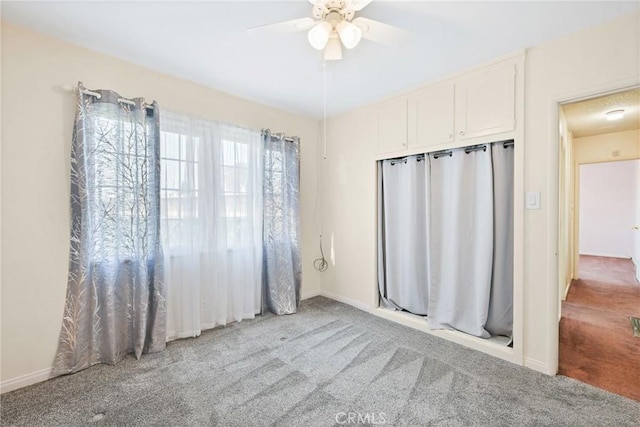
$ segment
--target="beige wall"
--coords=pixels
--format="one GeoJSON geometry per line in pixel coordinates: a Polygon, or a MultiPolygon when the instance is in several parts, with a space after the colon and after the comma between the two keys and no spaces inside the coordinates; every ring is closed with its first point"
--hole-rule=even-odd
{"type": "Polygon", "coordinates": [[[67,274],[69,238],[69,160],[74,108],[74,95],[61,90],[61,85],[75,85],[79,79],[89,88],[106,88],[115,90],[125,97],[143,96],[148,100],[158,100],[160,107],[259,129],[265,127],[301,137],[301,219],[302,225],[303,295],[317,293],[320,288],[320,276],[313,268],[313,260],[317,255],[317,235],[314,217],[317,182],[317,145],[318,125],[316,121],[251,102],[16,27],[3,22],[2,29],[2,256],[2,355],[1,378],[3,382],[46,370],[52,365],[63,311],[67,274]]]}
{"type": "Polygon", "coordinates": [[[332,119],[328,123],[326,159],[322,161],[321,176],[322,182],[323,232],[328,239],[331,257],[330,266],[323,276],[322,289],[328,296],[341,299],[345,302],[364,308],[374,307],[377,301],[376,284],[376,190],[377,186],[375,157],[377,153],[377,111],[373,108],[362,108],[332,119]]]}
{"type": "Polygon", "coordinates": [[[640,16],[636,13],[600,26],[528,50],[525,99],[525,165],[525,185],[527,189],[537,189],[543,192],[543,209],[538,211],[528,211],[525,221],[525,363],[534,368],[549,373],[554,373],[557,369],[558,337],[557,259],[558,235],[558,102],[596,94],[640,83],[640,16]]]}
{"type": "Polygon", "coordinates": [[[628,131],[616,132],[593,136],[576,138],[573,139],[574,159],[574,164],[598,163],[602,162],[628,160],[640,158],[640,130],[630,130],[628,131]]]}
{"type": "MultiPolygon", "coordinates": [[[[528,50],[526,62],[525,115],[525,190],[542,192],[542,209],[526,211],[524,224],[525,242],[524,349],[525,365],[542,372],[555,373],[557,367],[558,301],[557,233],[558,225],[558,102],[639,83],[640,74],[640,15],[635,14],[528,50]]],[[[375,306],[376,178],[374,163],[376,148],[376,122],[370,106],[331,119],[329,123],[327,157],[322,163],[323,199],[323,232],[333,244],[334,261],[323,278],[323,292],[358,306],[371,307],[375,306]]]]}
{"type": "Polygon", "coordinates": [[[573,233],[572,245],[573,271],[573,278],[579,278],[579,264],[580,244],[579,240],[580,218],[579,212],[580,200],[580,165],[584,164],[628,160],[640,158],[640,130],[629,130],[573,139],[572,149],[574,154],[571,171],[573,177],[571,197],[572,195],[572,203],[575,208],[571,224],[573,233]]]}

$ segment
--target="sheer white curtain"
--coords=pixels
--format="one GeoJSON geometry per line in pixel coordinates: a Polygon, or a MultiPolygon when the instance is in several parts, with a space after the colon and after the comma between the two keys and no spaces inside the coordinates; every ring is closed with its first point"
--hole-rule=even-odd
{"type": "Polygon", "coordinates": [[[262,260],[262,207],[263,151],[260,132],[163,111],[161,119],[161,198],[162,218],[161,230],[165,259],[165,284],[167,292],[167,340],[200,335],[200,331],[231,322],[253,317],[260,312],[260,303],[262,260]]]}

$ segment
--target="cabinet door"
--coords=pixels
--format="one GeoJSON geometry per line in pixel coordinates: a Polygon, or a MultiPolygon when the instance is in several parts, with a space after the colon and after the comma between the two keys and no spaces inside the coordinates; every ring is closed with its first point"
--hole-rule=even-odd
{"type": "Polygon", "coordinates": [[[515,80],[516,66],[513,62],[506,64],[501,64],[482,70],[476,71],[459,80],[456,86],[456,139],[464,139],[504,132],[513,131],[515,127],[515,80]]]}
{"type": "Polygon", "coordinates": [[[406,150],[407,146],[407,99],[403,98],[384,103],[378,107],[378,149],[379,153],[385,153],[406,150]]]}
{"type": "Polygon", "coordinates": [[[454,141],[454,89],[455,87],[453,83],[445,83],[423,89],[417,92],[410,98],[409,105],[409,112],[410,116],[409,127],[410,132],[415,132],[415,136],[411,135],[409,142],[409,147],[414,148],[422,148],[446,143],[454,141]]]}

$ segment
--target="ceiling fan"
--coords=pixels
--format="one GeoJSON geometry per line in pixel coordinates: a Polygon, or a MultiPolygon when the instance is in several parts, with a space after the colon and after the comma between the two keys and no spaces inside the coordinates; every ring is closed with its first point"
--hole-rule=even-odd
{"type": "Polygon", "coordinates": [[[355,48],[362,38],[381,43],[391,43],[406,36],[407,32],[402,29],[377,21],[355,15],[373,0],[309,0],[312,5],[312,18],[308,17],[256,27],[249,29],[249,33],[288,33],[308,30],[308,40],[312,47],[318,50],[324,50],[324,60],[342,60],[342,46],[348,49],[355,48]]]}

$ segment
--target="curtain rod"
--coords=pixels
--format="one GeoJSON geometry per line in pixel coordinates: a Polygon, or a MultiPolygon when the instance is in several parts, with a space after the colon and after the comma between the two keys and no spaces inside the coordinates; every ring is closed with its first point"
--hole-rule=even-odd
{"type": "Polygon", "coordinates": [[[479,145],[467,147],[464,150],[465,153],[468,154],[474,151],[482,151],[486,152],[486,150],[487,146],[484,144],[483,145],[479,145]]]}
{"type": "MultiPolygon", "coordinates": [[[[100,93],[86,89],[82,89],[81,92],[87,95],[93,96],[98,99],[101,99],[102,95],[100,93]]],[[[124,98],[118,98],[117,101],[122,103],[135,106],[136,104],[135,102],[124,98]]],[[[67,91],[74,92],[76,91],[76,88],[72,87],[69,85],[63,85],[62,88],[67,91]]],[[[153,110],[155,108],[151,105],[148,105],[144,108],[153,110]]]]}
{"type": "MultiPolygon", "coordinates": [[[[506,140],[504,141],[498,141],[490,143],[466,147],[464,148],[464,152],[467,154],[474,151],[486,151],[487,145],[500,144],[502,143],[504,148],[506,148],[510,146],[514,146],[514,140],[506,140]]],[[[437,151],[439,152],[430,153],[433,157],[435,159],[446,156],[452,156],[452,150],[437,151]]]]}
{"type": "MultiPolygon", "coordinates": [[[[84,94],[96,97],[97,99],[101,99],[102,95],[101,94],[87,89],[83,89],[82,92],[84,94]]],[[[122,103],[135,106],[136,104],[135,102],[124,98],[119,98],[116,100],[120,103],[122,103]]],[[[155,108],[151,105],[148,105],[144,108],[153,110],[155,108]]]]}
{"type": "Polygon", "coordinates": [[[269,130],[271,129],[264,129],[263,128],[262,133],[267,133],[267,132],[272,136],[274,136],[278,138],[282,138],[284,141],[289,142],[297,142],[298,138],[297,136],[289,137],[285,136],[284,133],[274,133],[269,130]]]}
{"type": "MultiPolygon", "coordinates": [[[[486,151],[487,145],[498,144],[503,144],[503,147],[506,148],[510,146],[514,146],[514,140],[507,140],[503,141],[500,141],[472,146],[464,147],[464,152],[467,154],[474,151],[486,151]]],[[[443,150],[435,152],[420,154],[415,155],[418,162],[424,160],[426,156],[431,155],[435,159],[440,157],[451,156],[453,155],[453,150],[443,150]]],[[[409,157],[413,156],[406,156],[398,158],[389,159],[392,166],[399,163],[406,163],[409,157]]]]}
{"type": "MultiPolygon", "coordinates": [[[[405,157],[392,159],[390,161],[390,165],[393,166],[399,163],[401,163],[406,164],[409,158],[415,156],[409,156],[405,157]]],[[[419,155],[415,155],[416,159],[417,162],[424,161],[425,159],[425,154],[417,154],[419,155]]]]}
{"type": "Polygon", "coordinates": [[[390,165],[393,166],[399,163],[406,163],[408,159],[408,157],[402,157],[404,158],[399,158],[390,160],[390,165]]]}
{"type": "Polygon", "coordinates": [[[440,157],[448,156],[451,157],[453,153],[452,150],[443,150],[445,151],[440,151],[433,153],[432,154],[434,159],[436,159],[440,157]]]}

